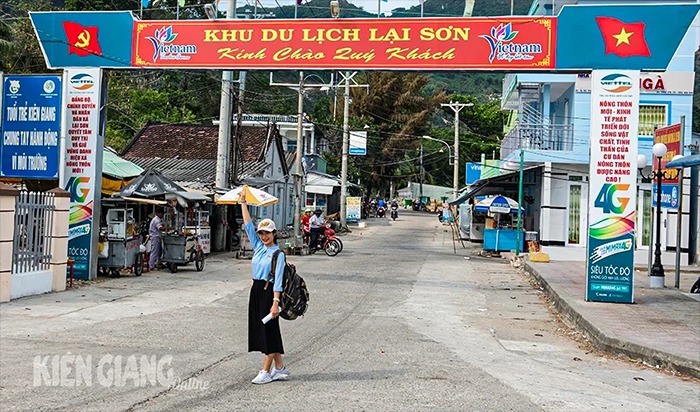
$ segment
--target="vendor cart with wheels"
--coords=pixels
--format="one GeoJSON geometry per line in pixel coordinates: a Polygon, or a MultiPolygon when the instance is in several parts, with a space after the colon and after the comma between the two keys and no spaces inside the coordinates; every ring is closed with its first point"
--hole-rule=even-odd
{"type": "Polygon", "coordinates": [[[117,277],[121,275],[121,270],[127,269],[135,276],[142,275],[144,258],[140,238],[137,233],[134,233],[135,225],[132,209],[112,209],[107,212],[107,227],[101,231],[98,248],[98,269],[101,275],[117,277]]]}
{"type": "Polygon", "coordinates": [[[179,266],[186,265],[191,262],[195,262],[195,267],[197,271],[203,271],[205,264],[205,255],[199,242],[199,236],[190,231],[186,231],[183,233],[171,233],[163,235],[163,252],[162,261],[169,269],[173,273],[177,272],[179,266]]]}

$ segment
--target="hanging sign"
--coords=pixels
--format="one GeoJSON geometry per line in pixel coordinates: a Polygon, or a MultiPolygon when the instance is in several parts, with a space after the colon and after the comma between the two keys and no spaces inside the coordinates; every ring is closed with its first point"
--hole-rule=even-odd
{"type": "Polygon", "coordinates": [[[593,70],[591,78],[591,112],[589,206],[589,220],[587,251],[587,279],[586,300],[628,303],[633,303],[634,249],[636,201],[637,190],[636,183],[637,134],[639,111],[639,71],[593,70]]]}
{"type": "Polygon", "coordinates": [[[367,131],[350,131],[349,152],[350,155],[366,155],[367,151],[366,147],[367,135],[367,131]]]}
{"type": "MultiPolygon", "coordinates": [[[[675,176],[671,179],[662,179],[661,198],[661,207],[674,210],[678,209],[679,199],[679,176],[678,169],[666,169],[666,164],[672,161],[673,157],[677,155],[682,155],[681,132],[681,125],[680,123],[654,130],[654,144],[659,143],[664,143],[667,148],[667,152],[661,160],[661,169],[666,176],[675,176]]],[[[652,207],[657,207],[657,184],[652,184],[652,207]]],[[[655,173],[658,168],[658,161],[655,157],[652,161],[652,167],[655,173]]]]}
{"type": "Polygon", "coordinates": [[[61,77],[54,75],[7,75],[3,77],[2,102],[2,111],[0,115],[0,128],[2,135],[0,142],[0,177],[6,177],[32,179],[57,179],[59,171],[59,142],[61,111],[61,77]]]}

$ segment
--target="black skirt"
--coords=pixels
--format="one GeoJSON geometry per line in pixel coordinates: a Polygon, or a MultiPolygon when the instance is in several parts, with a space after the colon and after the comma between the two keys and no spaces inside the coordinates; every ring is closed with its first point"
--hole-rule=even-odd
{"type": "Polygon", "coordinates": [[[262,324],[262,319],[270,313],[270,309],[273,301],[273,284],[269,283],[266,291],[264,288],[267,281],[262,280],[254,280],[250,295],[249,306],[249,352],[261,352],[267,355],[277,353],[283,354],[284,352],[282,339],[279,324],[279,316],[273,319],[266,324],[262,324]]]}

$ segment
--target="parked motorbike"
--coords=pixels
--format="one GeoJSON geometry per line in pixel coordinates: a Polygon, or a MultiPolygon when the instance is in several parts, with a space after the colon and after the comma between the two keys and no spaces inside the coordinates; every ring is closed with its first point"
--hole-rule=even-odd
{"type": "Polygon", "coordinates": [[[396,220],[398,217],[398,206],[392,206],[391,209],[390,215],[392,219],[392,220],[396,220]]]}
{"type": "MultiPolygon", "coordinates": [[[[328,256],[335,256],[343,250],[343,244],[341,240],[337,238],[335,231],[332,228],[330,223],[325,223],[323,234],[320,234],[317,240],[317,246],[309,251],[313,253],[320,249],[324,250],[328,256]]],[[[305,245],[309,246],[310,236],[310,229],[304,226],[303,237],[303,241],[305,245]]]]}

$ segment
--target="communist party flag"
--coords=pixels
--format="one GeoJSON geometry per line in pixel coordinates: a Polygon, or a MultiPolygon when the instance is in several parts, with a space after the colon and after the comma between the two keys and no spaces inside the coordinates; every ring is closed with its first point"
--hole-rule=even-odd
{"type": "Polygon", "coordinates": [[[596,17],[596,20],[602,34],[605,46],[605,54],[614,54],[621,57],[642,56],[650,56],[651,54],[645,39],[644,34],[645,23],[641,22],[631,23],[626,23],[611,17],[596,17]]]}
{"type": "Polygon", "coordinates": [[[74,53],[81,57],[89,55],[101,55],[101,49],[98,40],[98,26],[85,27],[77,23],[64,21],[63,25],[69,47],[68,54],[74,53]]]}

